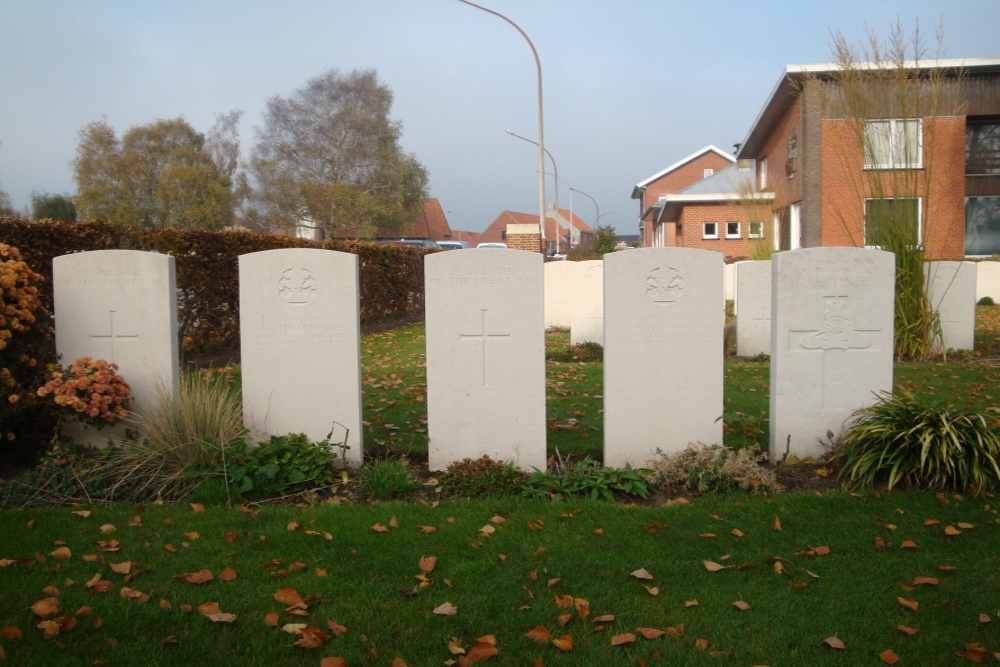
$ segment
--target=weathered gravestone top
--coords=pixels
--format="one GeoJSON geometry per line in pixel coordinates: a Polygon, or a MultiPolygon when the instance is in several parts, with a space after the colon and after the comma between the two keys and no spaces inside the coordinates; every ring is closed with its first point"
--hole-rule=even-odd
{"type": "Polygon", "coordinates": [[[523,469],[544,468],[546,455],[543,284],[542,256],[517,249],[433,254],[425,257],[429,462],[430,470],[442,470],[453,462],[486,454],[495,460],[508,461],[523,469]]]}
{"type": "Polygon", "coordinates": [[[576,274],[571,306],[571,330],[570,341],[573,346],[589,342],[604,345],[604,305],[603,282],[604,260],[589,260],[577,263],[576,274]]]}
{"type": "Polygon", "coordinates": [[[969,350],[974,348],[977,269],[973,262],[943,261],[932,261],[925,264],[926,292],[932,309],[938,313],[941,330],[941,340],[936,341],[935,350],[941,352],[950,349],[958,350],[962,349],[969,350]]]}
{"type": "Polygon", "coordinates": [[[331,445],[347,444],[347,451],[335,450],[353,468],[362,463],[361,387],[360,380],[360,332],[357,255],[327,250],[301,248],[270,250],[239,256],[242,390],[245,424],[257,438],[303,432],[312,442],[329,438],[331,445]]]}
{"type": "Polygon", "coordinates": [[[737,356],[748,357],[770,353],[771,265],[770,260],[736,262],[736,274],[737,356]]]}
{"type": "Polygon", "coordinates": [[[571,261],[552,261],[544,263],[545,324],[546,328],[569,328],[571,324],[572,305],[575,293],[579,288],[578,279],[580,263],[571,261]]]}
{"type": "Polygon", "coordinates": [[[874,249],[824,247],[777,253],[772,259],[772,330],[770,398],[770,452],[772,460],[781,460],[787,451],[799,457],[821,457],[829,434],[839,436],[846,421],[855,410],[877,403],[879,393],[892,390],[894,274],[894,254],[874,249]]]}

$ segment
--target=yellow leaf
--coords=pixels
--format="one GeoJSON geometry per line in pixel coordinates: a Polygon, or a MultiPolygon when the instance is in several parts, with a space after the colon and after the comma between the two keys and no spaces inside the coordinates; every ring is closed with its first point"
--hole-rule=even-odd
{"type": "Polygon", "coordinates": [[[732,606],[736,607],[739,611],[746,611],[752,608],[746,601],[739,600],[732,603],[732,606]]]}
{"type": "Polygon", "coordinates": [[[613,622],[616,617],[610,614],[601,615],[596,617],[592,619],[592,623],[604,623],[613,622]]]}
{"type": "Polygon", "coordinates": [[[61,561],[68,561],[72,556],[71,550],[67,547],[61,546],[49,554],[55,559],[61,561]]]}
{"type": "Polygon", "coordinates": [[[572,651],[575,646],[575,642],[570,634],[566,634],[566,635],[552,640],[552,644],[559,650],[565,652],[572,651]]]}
{"type": "Polygon", "coordinates": [[[550,632],[542,626],[536,626],[523,635],[528,638],[534,640],[539,643],[544,643],[548,641],[550,637],[550,632]]]}
{"type": "Polygon", "coordinates": [[[549,579],[547,585],[548,587],[552,587],[562,580],[561,576],[556,578],[553,578],[549,579]]]}
{"type": "Polygon", "coordinates": [[[430,534],[436,531],[436,527],[427,525],[420,525],[416,527],[421,533],[430,534]]]}
{"type": "Polygon", "coordinates": [[[193,512],[196,513],[205,512],[205,508],[203,504],[199,503],[190,503],[190,506],[193,512]]]}
{"type": "Polygon", "coordinates": [[[842,640],[835,636],[831,636],[823,640],[823,643],[832,648],[840,650],[846,649],[846,646],[842,640]]]}
{"type": "Polygon", "coordinates": [[[103,534],[109,534],[114,532],[118,529],[112,524],[105,524],[99,527],[99,531],[103,534]]]}
{"type": "Polygon", "coordinates": [[[918,548],[916,543],[912,540],[905,540],[900,544],[900,548],[914,549],[918,548]]]}
{"type": "Polygon", "coordinates": [[[884,663],[892,665],[898,663],[900,659],[898,655],[891,649],[887,649],[880,653],[879,657],[884,663]]]}
{"type": "Polygon", "coordinates": [[[643,568],[632,572],[631,575],[636,578],[646,580],[652,580],[653,576],[645,569],[643,568]]]}
{"type": "Polygon", "coordinates": [[[436,566],[437,556],[422,556],[419,561],[419,568],[423,573],[428,574],[434,570],[436,566]]]}
{"type": "Polygon", "coordinates": [[[731,534],[732,534],[737,537],[741,537],[740,538],[745,536],[745,533],[744,533],[738,529],[735,528],[731,530],[731,534]]]}
{"type": "Polygon", "coordinates": [[[703,563],[705,569],[711,572],[717,572],[727,568],[727,566],[721,565],[713,561],[708,560],[704,560],[703,563]]]}
{"type": "Polygon", "coordinates": [[[649,594],[657,597],[660,591],[657,587],[652,587],[643,585],[643,588],[645,588],[649,594]]]}
{"type": "Polygon", "coordinates": [[[118,574],[126,575],[131,572],[132,565],[131,561],[125,561],[120,563],[109,563],[109,566],[112,571],[118,574]]]}
{"type": "Polygon", "coordinates": [[[978,619],[979,623],[990,623],[992,622],[992,618],[987,614],[983,613],[980,613],[978,619]]]}
{"type": "Polygon", "coordinates": [[[943,531],[945,535],[952,536],[959,535],[962,531],[951,525],[947,525],[943,531]]]}
{"type": "Polygon", "coordinates": [[[633,643],[636,641],[636,635],[633,633],[624,633],[622,634],[614,635],[611,639],[611,645],[614,646],[633,643]]]}
{"type": "Polygon", "coordinates": [[[377,523],[370,527],[372,531],[381,533],[388,532],[389,529],[385,526],[379,523],[377,523]]]}
{"type": "Polygon", "coordinates": [[[458,609],[451,602],[446,602],[433,609],[433,613],[437,615],[442,615],[449,616],[458,614],[458,609]]]}
{"type": "Polygon", "coordinates": [[[772,530],[778,531],[782,531],[782,526],[779,518],[776,514],[772,523],[772,530]]]}
{"type": "Polygon", "coordinates": [[[707,639],[701,638],[695,638],[695,647],[700,650],[705,650],[709,647],[710,643],[707,639]]]}
{"type": "Polygon", "coordinates": [[[699,606],[699,603],[697,599],[691,599],[684,602],[684,606],[687,608],[695,607],[699,606]]]}

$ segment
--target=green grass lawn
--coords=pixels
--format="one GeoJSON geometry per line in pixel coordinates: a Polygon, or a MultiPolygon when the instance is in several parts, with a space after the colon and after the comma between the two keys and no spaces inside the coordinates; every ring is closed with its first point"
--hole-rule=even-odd
{"type": "Polygon", "coordinates": [[[762,497],[705,496],[686,504],[643,508],[588,502],[553,503],[520,499],[377,505],[265,506],[253,512],[217,506],[198,513],[187,505],[94,507],[86,517],[79,507],[0,512],[0,646],[12,665],[150,664],[319,665],[321,657],[340,656],[355,664],[438,665],[453,657],[448,643],[467,651],[489,634],[496,638],[496,664],[595,665],[700,664],[839,665],[878,664],[877,654],[890,648],[912,665],[958,664],[955,652],[972,643],[1000,652],[1000,526],[991,499],[911,492],[886,495],[790,494],[762,497]],[[59,606],[48,626],[76,626],[49,637],[32,607],[48,597],[59,606]],[[300,637],[281,630],[289,622],[318,627],[315,649],[292,646],[300,637]],[[213,579],[196,585],[176,578],[204,569],[213,579]],[[216,622],[197,610],[211,601],[226,615],[216,622]],[[570,637],[576,648],[564,653],[550,639],[570,637]],[[420,571],[423,557],[437,558],[430,572],[420,571]],[[832,649],[822,641],[837,637],[847,649],[832,649]],[[434,613],[447,603],[458,610],[453,616],[434,613]],[[288,609],[298,594],[306,606],[288,609]],[[524,636],[537,627],[541,642],[524,636]]]}
{"type": "MultiPolygon", "coordinates": [[[[1000,520],[993,498],[909,491],[887,494],[800,493],[748,496],[706,495],[690,501],[644,507],[573,500],[557,503],[514,497],[479,500],[370,504],[267,505],[254,508],[157,504],[23,509],[0,512],[0,658],[13,665],[173,665],[177,664],[316,665],[325,657],[342,657],[350,664],[437,665],[495,653],[494,665],[840,665],[881,664],[879,655],[891,650],[904,664],[932,666],[993,659],[1000,650],[1000,520]]],[[[363,338],[364,413],[368,453],[427,452],[423,327],[407,327],[363,338]]],[[[567,335],[549,334],[547,374],[550,451],[598,457],[602,451],[601,363],[567,357],[567,335]]],[[[950,363],[897,364],[896,384],[993,415],[1000,404],[997,337],[979,329],[980,352],[995,361],[969,355],[950,363]]],[[[768,363],[731,360],[725,368],[726,443],[766,443],[768,363]]]]}

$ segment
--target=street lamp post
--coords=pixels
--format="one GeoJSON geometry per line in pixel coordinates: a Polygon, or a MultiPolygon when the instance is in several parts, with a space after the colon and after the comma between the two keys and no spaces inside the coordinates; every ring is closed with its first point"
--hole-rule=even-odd
{"type": "Polygon", "coordinates": [[[587,197],[594,203],[596,211],[595,224],[595,230],[601,216],[599,207],[595,199],[590,195],[584,192],[574,188],[570,187],[569,189],[574,192],[581,194],[587,197]]]}
{"type": "Polygon", "coordinates": [[[499,17],[515,28],[527,42],[535,59],[537,73],[538,139],[539,187],[539,230],[543,253],[546,247],[545,236],[545,175],[544,158],[545,154],[544,139],[542,70],[539,57],[534,45],[524,30],[513,21],[500,13],[466,0],[458,0],[463,3],[499,17]]]}
{"type": "MultiPolygon", "coordinates": [[[[446,213],[452,214],[459,218],[459,220],[464,227],[464,219],[456,212],[447,209],[446,213]]],[[[461,231],[459,231],[458,234],[458,238],[457,240],[461,241],[461,231]]]]}
{"type": "MultiPolygon", "coordinates": [[[[560,237],[558,230],[559,202],[559,185],[558,168],[555,160],[550,151],[542,146],[542,149],[552,162],[554,175],[556,183],[555,194],[554,201],[555,199],[556,219],[555,217],[556,228],[555,251],[557,255],[559,251],[560,237]]],[[[539,143],[526,137],[520,135],[508,128],[506,132],[512,136],[523,140],[533,144],[539,147],[539,143]]]]}

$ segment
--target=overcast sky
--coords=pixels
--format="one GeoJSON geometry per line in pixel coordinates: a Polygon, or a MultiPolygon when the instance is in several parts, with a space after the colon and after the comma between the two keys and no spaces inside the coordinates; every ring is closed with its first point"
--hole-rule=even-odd
{"type": "MultiPolygon", "coordinates": [[[[429,171],[431,196],[439,198],[453,228],[481,231],[503,210],[538,213],[537,147],[504,133],[508,128],[529,139],[538,140],[536,64],[523,37],[501,18],[452,0],[0,0],[0,185],[20,208],[29,204],[32,192],[74,193],[72,166],[80,128],[103,117],[120,136],[132,126],[180,116],[205,133],[217,114],[239,108],[246,113],[241,132],[244,159],[249,154],[266,100],[275,94],[287,96],[327,69],[374,68],[394,94],[392,117],[403,124],[402,143],[429,171]]],[[[476,0],[516,22],[532,39],[541,60],[544,89],[544,140],[559,169],[559,204],[595,224],[595,202],[568,189],[586,192],[598,203],[602,224],[612,224],[619,234],[637,234],[638,203],[630,198],[633,185],[710,143],[728,151],[744,137],[787,65],[830,61],[830,32],[837,29],[858,43],[870,26],[884,35],[898,18],[908,30],[918,21],[936,52],[935,28],[944,20],[947,58],[998,58],[999,0],[783,0],[678,2],[671,0],[476,0]]],[[[548,178],[548,201],[554,201],[552,177],[548,178]]]]}

